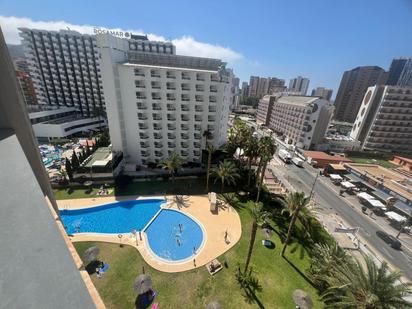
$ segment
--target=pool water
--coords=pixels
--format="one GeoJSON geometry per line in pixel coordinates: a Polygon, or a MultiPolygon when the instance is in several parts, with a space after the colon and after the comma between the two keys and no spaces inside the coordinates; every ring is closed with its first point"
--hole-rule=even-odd
{"type": "Polygon", "coordinates": [[[164,199],[146,199],[144,200],[121,201],[90,208],[74,210],[64,210],[60,211],[60,215],[66,230],[68,234],[83,233],[87,232],[96,233],[130,233],[132,230],[141,231],[159,210],[161,204],[165,203],[164,199]]]}
{"type": "Polygon", "coordinates": [[[204,237],[201,227],[192,219],[188,216],[178,211],[167,209],[163,209],[155,219],[150,224],[145,231],[148,240],[149,246],[154,254],[163,259],[170,261],[175,261],[187,259],[193,257],[202,246],[204,237]]]}

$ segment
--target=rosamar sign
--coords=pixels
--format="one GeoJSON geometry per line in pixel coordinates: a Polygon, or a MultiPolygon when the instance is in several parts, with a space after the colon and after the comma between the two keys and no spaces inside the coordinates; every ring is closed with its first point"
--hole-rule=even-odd
{"type": "Polygon", "coordinates": [[[111,35],[123,38],[129,38],[131,35],[131,33],[127,32],[120,31],[114,30],[105,29],[99,28],[94,28],[94,34],[111,34],[111,35]]]}

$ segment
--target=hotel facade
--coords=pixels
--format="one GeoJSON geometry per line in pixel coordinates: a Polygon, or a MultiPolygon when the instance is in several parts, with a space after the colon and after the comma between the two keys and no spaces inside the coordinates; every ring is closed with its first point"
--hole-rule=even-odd
{"type": "Polygon", "coordinates": [[[287,143],[291,144],[303,149],[313,149],[318,144],[322,142],[332,116],[334,107],[329,101],[318,97],[290,95],[282,94],[280,95],[266,96],[260,100],[258,110],[257,123],[264,123],[266,119],[267,126],[276,133],[283,136],[287,143]]]}
{"type": "Polygon", "coordinates": [[[102,70],[102,80],[111,139],[114,152],[121,151],[127,164],[140,166],[158,162],[167,158],[174,151],[187,162],[200,163],[202,152],[205,146],[204,132],[208,131],[213,135],[209,142],[217,147],[223,145],[226,139],[229,110],[231,99],[231,79],[234,75],[225,68],[225,63],[216,59],[182,56],[175,55],[175,49],[169,42],[172,53],[166,54],[164,52],[139,50],[132,45],[129,40],[103,34],[97,37],[101,52],[100,66],[102,70]]]}
{"type": "Polygon", "coordinates": [[[101,74],[99,64],[99,52],[96,42],[96,35],[81,34],[75,31],[68,30],[54,31],[49,31],[23,28],[19,28],[21,38],[25,56],[27,60],[29,71],[33,82],[36,95],[39,104],[64,107],[74,107],[84,116],[88,117],[92,116],[95,109],[98,108],[104,110],[105,106],[101,80],[101,74]]]}
{"type": "Polygon", "coordinates": [[[388,86],[379,86],[373,86],[368,88],[364,97],[353,127],[350,136],[355,139],[360,141],[362,150],[374,150],[391,152],[396,153],[412,154],[412,87],[388,86]]]}

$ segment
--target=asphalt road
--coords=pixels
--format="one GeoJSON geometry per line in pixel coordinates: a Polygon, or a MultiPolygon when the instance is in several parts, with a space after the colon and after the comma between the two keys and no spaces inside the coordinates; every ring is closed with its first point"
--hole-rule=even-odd
{"type": "MultiPolygon", "coordinates": [[[[349,227],[359,227],[360,229],[358,234],[369,247],[372,251],[376,253],[394,267],[402,271],[405,277],[412,281],[412,257],[407,251],[397,250],[393,249],[376,235],[376,231],[380,230],[379,225],[372,221],[365,215],[360,213],[356,210],[334,191],[321,181],[320,176],[315,185],[314,190],[315,201],[320,205],[324,212],[335,213],[340,216],[349,227]]],[[[296,188],[300,188],[308,194],[309,194],[315,179],[315,174],[310,172],[304,168],[299,168],[293,165],[289,165],[286,167],[277,167],[284,170],[289,182],[296,188]]]]}

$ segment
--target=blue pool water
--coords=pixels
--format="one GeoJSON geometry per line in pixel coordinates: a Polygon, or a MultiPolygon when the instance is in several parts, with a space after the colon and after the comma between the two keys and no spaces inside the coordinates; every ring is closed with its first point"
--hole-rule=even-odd
{"type": "Polygon", "coordinates": [[[161,204],[165,202],[163,199],[149,199],[145,200],[122,201],[91,208],[75,210],[64,210],[60,211],[61,218],[68,234],[89,232],[98,233],[129,233],[133,230],[141,231],[145,226],[159,210],[161,204]]]}
{"type": "Polygon", "coordinates": [[[202,245],[204,236],[201,228],[194,220],[182,213],[174,210],[163,209],[145,230],[151,250],[160,258],[171,261],[175,261],[189,258],[195,254],[194,249],[197,251],[202,245]],[[179,224],[181,224],[182,229],[179,228],[179,224]]]}

